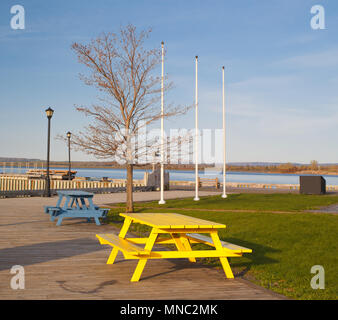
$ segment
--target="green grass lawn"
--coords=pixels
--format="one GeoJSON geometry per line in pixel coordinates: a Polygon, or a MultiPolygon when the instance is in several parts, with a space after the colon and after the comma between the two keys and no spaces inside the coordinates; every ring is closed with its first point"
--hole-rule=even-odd
{"type": "Polygon", "coordinates": [[[167,200],[165,205],[159,205],[157,201],[143,203],[141,202],[136,204],[136,207],[145,207],[174,208],[189,208],[225,210],[252,210],[275,211],[295,211],[297,212],[307,210],[316,209],[319,207],[338,203],[338,196],[334,195],[304,195],[287,193],[289,194],[230,194],[226,200],[226,201],[218,195],[216,196],[201,197],[199,202],[187,199],[167,200]]]}
{"type": "MultiPolygon", "coordinates": [[[[338,262],[337,238],[338,232],[338,215],[310,213],[303,213],[302,210],[314,209],[321,206],[338,203],[338,196],[309,196],[293,194],[233,194],[225,200],[217,196],[203,197],[200,202],[195,202],[190,199],[182,200],[169,200],[161,211],[173,212],[170,208],[175,208],[175,212],[221,223],[226,224],[227,228],[220,232],[221,239],[253,249],[253,254],[247,254],[241,258],[231,258],[230,262],[235,274],[240,275],[258,284],[289,297],[297,299],[338,299],[338,278],[336,273],[338,262]],[[311,278],[315,276],[309,272],[313,265],[322,265],[325,270],[325,290],[313,290],[310,285],[311,278]],[[208,211],[208,209],[220,209],[257,210],[257,212],[224,212],[208,211]],[[270,211],[290,211],[290,213],[280,213],[266,212],[270,211]],[[193,209],[198,207],[199,211],[193,209]]],[[[154,212],[157,202],[137,203],[136,212],[154,212]]],[[[116,215],[124,210],[117,208],[110,211],[110,219],[113,224],[120,227],[123,219],[116,215]]],[[[149,230],[146,226],[135,224],[132,231],[141,235],[149,230]]],[[[218,259],[202,259],[201,262],[220,267],[218,259]]]]}

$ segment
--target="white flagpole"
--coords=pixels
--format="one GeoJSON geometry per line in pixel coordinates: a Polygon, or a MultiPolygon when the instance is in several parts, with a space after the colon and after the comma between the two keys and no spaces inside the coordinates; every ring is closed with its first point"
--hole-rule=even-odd
{"type": "Polygon", "coordinates": [[[194,201],[199,201],[200,200],[198,194],[199,185],[198,180],[198,150],[199,146],[198,142],[198,56],[196,56],[195,59],[195,71],[196,75],[195,92],[195,102],[196,106],[195,115],[195,196],[194,201]]]}
{"type": "Polygon", "coordinates": [[[223,191],[222,198],[227,198],[226,189],[226,137],[225,118],[225,93],[224,74],[224,65],[222,68],[222,95],[223,115],[223,191]]]}
{"type": "Polygon", "coordinates": [[[161,178],[160,195],[160,199],[159,204],[165,204],[164,195],[164,44],[163,40],[161,44],[162,48],[162,68],[161,89],[161,172],[160,176],[161,174],[160,180],[161,178]]]}

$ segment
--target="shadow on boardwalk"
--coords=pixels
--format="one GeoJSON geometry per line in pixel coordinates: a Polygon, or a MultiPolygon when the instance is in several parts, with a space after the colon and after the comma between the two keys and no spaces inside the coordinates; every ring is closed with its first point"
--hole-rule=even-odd
{"type": "Polygon", "coordinates": [[[75,256],[106,249],[104,247],[99,245],[98,242],[90,238],[78,238],[80,239],[67,240],[50,242],[46,242],[21,246],[10,248],[0,249],[0,270],[10,269],[14,265],[20,265],[25,266],[42,263],[55,260],[74,257],[75,256]]]}

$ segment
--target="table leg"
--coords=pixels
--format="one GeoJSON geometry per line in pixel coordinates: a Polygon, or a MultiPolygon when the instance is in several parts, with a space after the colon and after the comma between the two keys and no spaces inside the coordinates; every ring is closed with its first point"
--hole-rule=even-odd
{"type": "Polygon", "coordinates": [[[67,196],[65,200],[65,202],[62,209],[67,210],[68,209],[68,205],[70,200],[71,199],[67,196]]]}
{"type": "Polygon", "coordinates": [[[94,217],[94,218],[96,225],[101,225],[98,217],[94,217]]]}
{"type": "Polygon", "coordinates": [[[132,222],[133,221],[129,218],[125,218],[124,223],[120,231],[119,236],[119,237],[124,238],[125,238],[126,235],[132,222]]]}
{"type": "MultiPolygon", "coordinates": [[[[129,218],[125,218],[124,223],[120,231],[119,236],[119,237],[124,238],[126,238],[125,237],[132,222],[133,221],[129,218]]],[[[117,256],[119,250],[115,247],[114,247],[111,252],[109,257],[107,261],[107,264],[113,264],[117,256]]]]}
{"type": "Polygon", "coordinates": [[[62,222],[63,218],[61,217],[58,218],[57,226],[60,226],[62,222]]]}
{"type": "Polygon", "coordinates": [[[85,202],[85,199],[84,198],[80,198],[82,206],[83,211],[84,210],[87,210],[88,208],[85,202]]]}
{"type": "Polygon", "coordinates": [[[72,199],[71,203],[69,207],[72,208],[75,200],[75,198],[72,198],[72,199]]]}
{"type": "Polygon", "coordinates": [[[60,207],[63,197],[62,195],[59,195],[59,198],[57,202],[56,207],[60,207]]]}
{"type": "Polygon", "coordinates": [[[94,205],[92,197],[89,197],[88,200],[89,205],[89,209],[95,210],[95,205],[94,205]]]}
{"type": "MultiPolygon", "coordinates": [[[[234,276],[229,263],[226,257],[220,257],[220,260],[224,271],[227,277],[228,278],[233,279],[234,277],[234,276]]],[[[215,249],[218,250],[222,251],[223,249],[222,245],[219,238],[217,231],[210,233],[212,239],[215,246],[215,249]]]]}
{"type": "Polygon", "coordinates": [[[78,210],[81,210],[81,208],[79,204],[78,198],[75,199],[76,207],[78,210]]]}
{"type": "MultiPolygon", "coordinates": [[[[180,235],[176,233],[174,233],[170,235],[174,241],[178,251],[192,251],[192,249],[189,240],[183,236],[180,235]]],[[[196,262],[196,259],[192,257],[193,258],[188,258],[190,262],[196,262]]]]}
{"type": "MultiPolygon", "coordinates": [[[[141,258],[138,263],[133,275],[131,279],[131,282],[135,282],[139,281],[141,275],[146,264],[148,259],[146,258],[141,258]]],[[[148,250],[149,252],[152,250],[153,246],[155,243],[158,236],[158,233],[156,229],[154,228],[153,228],[147,241],[145,245],[144,250],[148,250]]]]}
{"type": "Polygon", "coordinates": [[[117,256],[119,250],[115,247],[114,247],[111,252],[106,264],[113,264],[117,256]]]}

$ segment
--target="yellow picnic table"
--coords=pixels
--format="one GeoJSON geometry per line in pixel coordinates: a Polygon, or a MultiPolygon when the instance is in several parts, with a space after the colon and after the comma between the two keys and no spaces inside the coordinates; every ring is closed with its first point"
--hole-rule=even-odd
{"type": "Polygon", "coordinates": [[[225,273],[228,278],[234,277],[227,258],[230,257],[240,257],[244,253],[252,253],[251,249],[246,248],[219,240],[218,230],[226,228],[226,225],[175,213],[120,213],[120,216],[126,218],[118,236],[114,234],[97,234],[96,236],[102,245],[111,245],[113,248],[106,264],[113,264],[119,251],[123,253],[125,259],[139,259],[138,263],[131,280],[133,282],[139,281],[140,277],[148,259],[187,258],[192,262],[196,262],[196,258],[215,257],[219,257],[225,273]],[[148,238],[126,238],[127,232],[132,222],[150,226],[152,229],[148,238]],[[175,244],[177,251],[168,250],[162,251],[153,251],[154,244],[175,244]],[[191,244],[195,243],[202,243],[214,247],[214,250],[192,250],[191,244]],[[210,238],[204,235],[201,234],[210,234],[210,238]]]}

